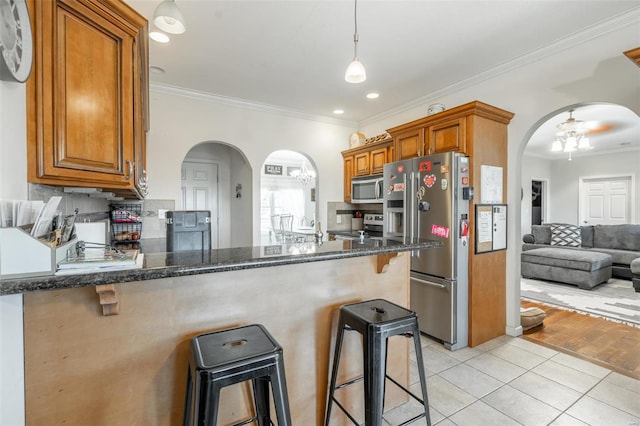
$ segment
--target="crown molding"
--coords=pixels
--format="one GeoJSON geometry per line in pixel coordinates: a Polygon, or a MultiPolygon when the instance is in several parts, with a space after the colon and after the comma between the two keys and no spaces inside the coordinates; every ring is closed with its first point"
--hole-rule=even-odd
{"type": "Polygon", "coordinates": [[[326,116],[309,114],[297,110],[289,109],[272,105],[259,103],[236,98],[229,97],[183,88],[176,86],[158,83],[149,83],[150,91],[154,92],[183,97],[220,105],[288,117],[348,127],[351,129],[356,128],[358,123],[354,121],[342,120],[335,118],[326,116]]]}
{"type": "Polygon", "coordinates": [[[389,118],[407,111],[435,102],[439,99],[516,69],[520,68],[537,61],[572,48],[591,40],[633,24],[637,25],[640,20],[640,6],[625,13],[593,25],[581,31],[550,43],[544,46],[521,55],[510,61],[468,78],[413,100],[400,106],[372,116],[360,121],[358,128],[366,127],[384,119],[389,118]]]}

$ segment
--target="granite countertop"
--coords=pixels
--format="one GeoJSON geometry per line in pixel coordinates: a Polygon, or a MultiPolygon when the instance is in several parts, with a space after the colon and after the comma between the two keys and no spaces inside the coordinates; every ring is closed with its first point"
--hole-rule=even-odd
{"type": "Polygon", "coordinates": [[[59,275],[39,277],[0,280],[0,296],[38,291],[80,287],[201,274],[321,261],[432,248],[441,247],[441,242],[426,240],[410,243],[405,243],[384,239],[366,239],[362,242],[353,240],[328,241],[321,244],[310,242],[198,251],[168,252],[160,252],[153,250],[145,250],[143,243],[144,263],[142,269],[135,269],[71,275],[59,275]]]}

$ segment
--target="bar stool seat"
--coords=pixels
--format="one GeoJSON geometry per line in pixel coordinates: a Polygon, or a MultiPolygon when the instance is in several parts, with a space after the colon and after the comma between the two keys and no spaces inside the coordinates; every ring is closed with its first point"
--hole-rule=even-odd
{"type": "Polygon", "coordinates": [[[383,299],[377,299],[340,306],[339,321],[325,421],[325,426],[329,425],[332,406],[334,402],[355,425],[359,424],[334,396],[336,390],[360,381],[364,380],[365,426],[381,426],[384,407],[385,379],[388,379],[407,393],[424,407],[424,412],[404,422],[403,426],[424,417],[431,426],[424,367],[422,361],[419,327],[416,313],[383,299]],[[422,399],[415,395],[395,380],[387,375],[387,358],[388,338],[397,335],[413,338],[422,394],[422,399]],[[355,330],[363,336],[364,375],[336,386],[343,339],[345,330],[355,330]]]}
{"type": "Polygon", "coordinates": [[[200,335],[191,340],[191,354],[188,371],[184,418],[184,425],[215,426],[218,416],[220,392],[223,387],[250,380],[252,381],[256,416],[235,425],[247,424],[256,420],[260,426],[270,425],[269,382],[271,385],[278,426],[291,426],[291,420],[286,383],[282,348],[261,324],[254,324],[200,335]]]}

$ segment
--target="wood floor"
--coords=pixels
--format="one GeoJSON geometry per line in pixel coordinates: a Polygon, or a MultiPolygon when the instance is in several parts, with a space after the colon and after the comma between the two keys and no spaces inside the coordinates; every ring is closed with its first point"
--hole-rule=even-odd
{"type": "Polygon", "coordinates": [[[521,307],[537,307],[545,311],[547,315],[542,325],[524,332],[522,338],[594,363],[627,376],[640,380],[640,328],[557,308],[539,303],[522,300],[521,307]]]}

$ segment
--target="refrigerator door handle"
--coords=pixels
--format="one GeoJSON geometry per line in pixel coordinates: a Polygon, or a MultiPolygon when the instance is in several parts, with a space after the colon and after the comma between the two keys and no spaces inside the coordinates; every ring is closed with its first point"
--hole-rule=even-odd
{"type": "MultiPolygon", "coordinates": [[[[407,206],[406,193],[404,196],[405,200],[403,203],[403,214],[402,218],[403,222],[403,238],[405,242],[408,236],[407,231],[407,206]]],[[[403,175],[403,187],[405,191],[406,192],[407,184],[407,176],[405,172],[403,175]]]]}
{"type": "Polygon", "coordinates": [[[447,285],[445,284],[434,283],[434,282],[423,280],[412,276],[411,279],[422,284],[424,284],[443,289],[447,289],[447,285]]]}
{"type": "Polygon", "coordinates": [[[410,203],[409,210],[410,208],[410,219],[411,223],[410,228],[410,242],[414,242],[414,237],[416,236],[414,227],[416,219],[415,217],[414,200],[414,178],[415,174],[412,170],[410,180],[410,190],[404,195],[409,197],[410,203]]]}
{"type": "Polygon", "coordinates": [[[418,191],[419,186],[420,188],[420,173],[418,173],[414,181],[415,186],[414,187],[414,201],[415,203],[413,211],[419,217],[416,218],[417,226],[417,231],[415,235],[417,241],[421,235],[420,226],[421,221],[419,216],[420,212],[418,208],[419,204],[418,191]]]}

